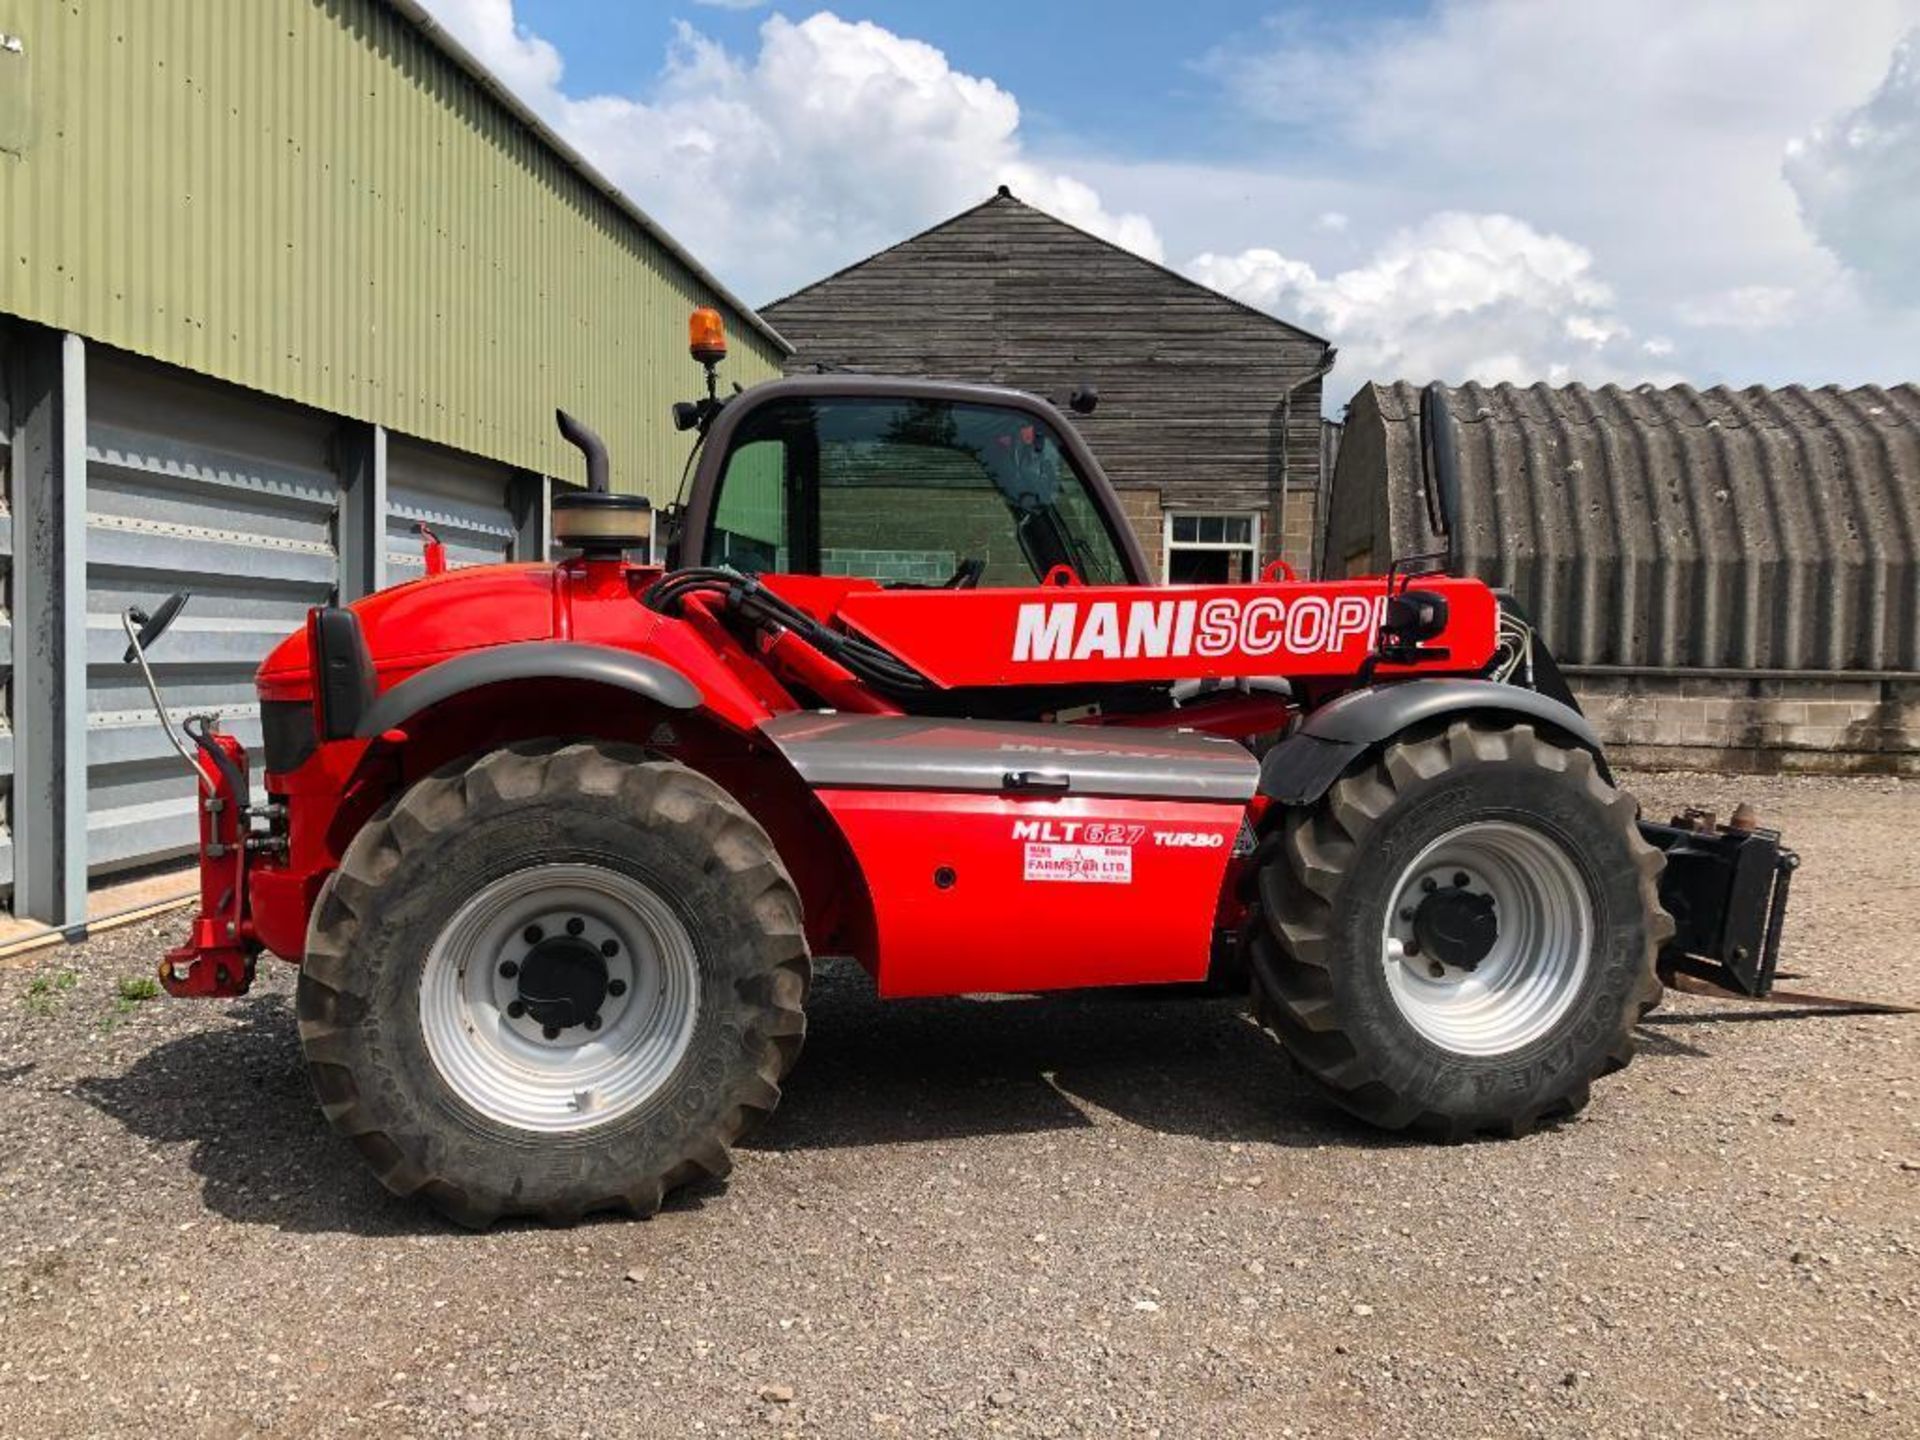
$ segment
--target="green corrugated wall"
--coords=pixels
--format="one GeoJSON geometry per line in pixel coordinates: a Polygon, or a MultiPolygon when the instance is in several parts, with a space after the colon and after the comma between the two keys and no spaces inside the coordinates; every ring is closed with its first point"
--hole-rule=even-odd
{"type": "MultiPolygon", "coordinates": [[[[694,305],[719,303],[699,279],[403,18],[377,0],[0,0],[0,32],[20,39],[0,62],[0,310],[330,411],[547,474],[582,479],[577,454],[557,439],[551,410],[561,404],[601,430],[613,453],[616,485],[662,497],[677,483],[687,444],[666,420],[670,401],[699,393],[699,372],[685,352],[685,315],[694,305]]],[[[748,384],[778,373],[778,347],[728,310],[732,354],[722,376],[748,384]]]]}

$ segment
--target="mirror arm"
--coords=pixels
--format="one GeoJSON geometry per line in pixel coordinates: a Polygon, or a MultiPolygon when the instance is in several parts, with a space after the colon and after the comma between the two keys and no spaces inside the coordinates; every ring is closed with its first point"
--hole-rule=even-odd
{"type": "Polygon", "coordinates": [[[169,715],[148,662],[135,625],[146,623],[146,617],[138,608],[129,606],[122,614],[122,624],[129,642],[128,656],[138,664],[146,688],[152,700],[162,728],[170,744],[193,772],[200,787],[211,794],[213,788],[197,757],[178,733],[169,715]]]}

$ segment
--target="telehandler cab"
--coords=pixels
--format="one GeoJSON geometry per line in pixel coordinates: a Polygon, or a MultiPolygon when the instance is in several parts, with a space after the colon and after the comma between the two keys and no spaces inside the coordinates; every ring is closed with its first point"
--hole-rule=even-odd
{"type": "MultiPolygon", "coordinates": [[[[731,1143],[772,1110],[802,1041],[812,955],[852,956],[885,998],[1250,979],[1255,1012],[1302,1070],[1357,1116],[1444,1139],[1523,1134],[1585,1105],[1591,1082],[1628,1062],[1635,1023],[1661,996],[1656,966],[1707,972],[1750,994],[1770,986],[1792,858],[1766,830],[1643,823],[1522,611],[1509,597],[1415,557],[1374,578],[1300,582],[1279,565],[1244,583],[1157,585],[1103,473],[1070,423],[1040,398],[990,386],[833,374],[784,379],[718,395],[719,316],[696,313],[692,350],[707,366],[707,397],[675,408],[698,439],[685,501],[663,513],[611,488],[605,448],[583,424],[559,421],[586,458],[589,487],[552,501],[560,562],[459,569],[316,610],[259,668],[266,799],[254,801],[246,749],[211,716],[188,719],[180,745],[200,785],[201,911],[159,974],[174,995],[241,995],[264,949],[298,965],[299,1037],[323,1111],[390,1186],[474,1227],[513,1213],[563,1222],[604,1207],[650,1213],[677,1184],[727,1172],[731,1143]]],[[[141,663],[180,605],[128,616],[129,658],[141,663]]]]}

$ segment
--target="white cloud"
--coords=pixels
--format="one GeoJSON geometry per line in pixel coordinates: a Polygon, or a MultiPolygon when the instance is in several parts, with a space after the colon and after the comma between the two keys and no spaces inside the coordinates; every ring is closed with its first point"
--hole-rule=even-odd
{"type": "Polygon", "coordinates": [[[513,0],[429,0],[429,9],[454,37],[520,96],[532,102],[548,97],[562,76],[563,62],[555,47],[518,24],[513,13],[513,0]]]}
{"type": "Polygon", "coordinates": [[[1297,320],[1333,339],[1342,349],[1341,374],[1346,377],[1498,381],[1583,378],[1596,381],[1646,378],[1629,329],[1613,312],[1614,292],[1594,274],[1592,256],[1581,246],[1508,215],[1442,212],[1389,237],[1363,264],[1329,274],[1266,247],[1230,255],[1202,254],[1186,267],[1193,278],[1260,308],[1297,320]]]}
{"type": "Polygon", "coordinates": [[[1018,101],[993,81],[954,69],[939,49],[880,27],[821,12],[797,23],[777,14],[761,24],[757,54],[739,55],[682,23],[662,74],[632,94],[569,95],[557,68],[543,70],[535,40],[514,24],[510,0],[430,0],[437,16],[507,76],[555,127],[708,264],[752,299],[771,299],[985,199],[1003,182],[1024,200],[1154,260],[1163,255],[1159,236],[1144,215],[1109,211],[1093,187],[1029,156],[1021,139],[1018,101]]]}
{"type": "Polygon", "coordinates": [[[1199,159],[1040,151],[1024,129],[1019,102],[990,78],[957,70],[937,47],[826,13],[764,20],[752,45],[731,50],[684,26],[661,68],[607,94],[571,93],[554,47],[516,23],[512,0],[428,0],[438,16],[559,130],[747,297],[770,299],[943,219],[1007,183],[1023,198],[1151,257],[1200,257],[1182,267],[1327,335],[1344,349],[1330,401],[1402,367],[1451,376],[1641,378],[1650,365],[1695,381],[1910,379],[1920,346],[1920,312],[1860,292],[1920,297],[1914,51],[1888,69],[1894,44],[1920,21],[1920,0],[1848,0],[1844,17],[1801,0],[1607,0],[1607,4],[1543,5],[1534,0],[1433,0],[1425,11],[1371,20],[1298,1],[1265,31],[1233,39],[1206,63],[1238,106],[1233,148],[1199,159]]]}
{"type": "Polygon", "coordinates": [[[1891,66],[1882,82],[1865,102],[1817,126],[1789,145],[1783,169],[1811,229],[1846,266],[1865,278],[1876,294],[1906,305],[1920,305],[1920,33],[1912,32],[1894,49],[1891,66]]]}
{"type": "MultiPolygon", "coordinates": [[[[1241,162],[1267,172],[1238,187],[1259,194],[1228,243],[1191,233],[1189,214],[1157,202],[1183,182],[1162,172],[1131,186],[1110,171],[1091,173],[1115,202],[1149,208],[1174,248],[1236,249],[1278,235],[1277,249],[1324,269],[1351,260],[1299,220],[1333,204],[1352,219],[1343,243],[1368,249],[1439,209],[1508,214],[1579,244],[1614,290],[1617,319],[1643,334],[1660,331],[1674,353],[1657,357],[1696,380],[1901,378],[1913,372],[1914,324],[1860,303],[1833,257],[1911,298],[1920,297],[1920,67],[1911,50],[1889,76],[1888,54],[1920,18],[1920,0],[1851,0],[1839,10],[1798,0],[1620,0],[1548,5],[1532,0],[1436,0],[1425,14],[1367,20],[1296,2],[1262,33],[1223,45],[1204,63],[1265,131],[1274,163],[1241,162]]],[[[1589,343],[1568,332],[1550,349],[1504,347],[1574,366],[1589,343]]]]}
{"type": "Polygon", "coordinates": [[[1720,328],[1751,331],[1775,328],[1787,324],[1794,318],[1798,296],[1792,288],[1749,284],[1683,300],[1676,308],[1675,315],[1683,324],[1699,328],[1720,328]]]}

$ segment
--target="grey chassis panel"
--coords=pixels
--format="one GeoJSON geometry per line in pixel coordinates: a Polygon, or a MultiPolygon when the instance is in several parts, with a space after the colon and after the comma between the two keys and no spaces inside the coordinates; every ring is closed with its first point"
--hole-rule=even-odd
{"type": "Polygon", "coordinates": [[[1354,758],[1408,728],[1456,714],[1494,714],[1548,725],[1594,753],[1606,773],[1602,743],[1585,715],[1559,701],[1535,691],[1487,680],[1436,678],[1404,681],[1351,692],[1311,713],[1299,731],[1269,751],[1262,765],[1261,793],[1281,804],[1308,804],[1319,799],[1354,758]]]}
{"type": "Polygon", "coordinates": [[[810,787],[1151,798],[1244,804],[1254,793],[1260,769],[1254,757],[1233,741],[1190,733],[1108,729],[1050,724],[799,712],[775,717],[760,730],[810,787]],[[1008,784],[1008,776],[1022,773],[1066,779],[1066,789],[1028,789],[1008,784]]]}
{"type": "Polygon", "coordinates": [[[660,662],[612,647],[573,642],[526,641],[475,651],[435,664],[381,694],[355,728],[359,738],[371,738],[426,709],[472,689],[517,680],[563,680],[603,684],[641,695],[674,709],[693,709],[701,703],[700,691],[678,671],[660,662]]]}

